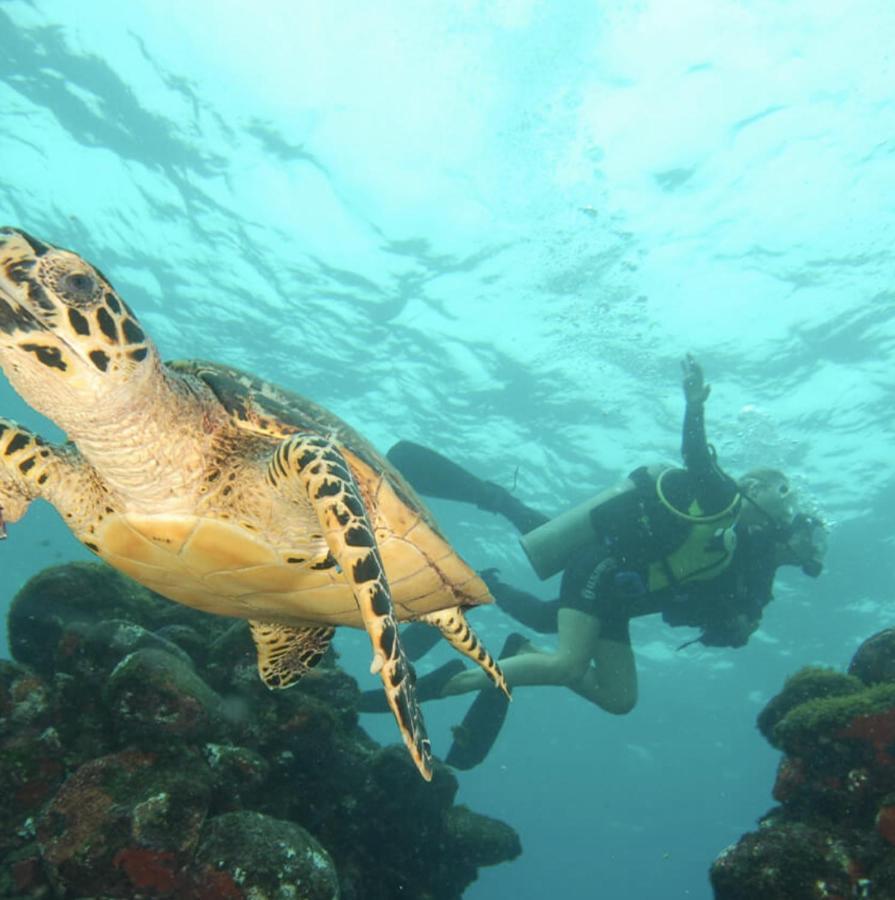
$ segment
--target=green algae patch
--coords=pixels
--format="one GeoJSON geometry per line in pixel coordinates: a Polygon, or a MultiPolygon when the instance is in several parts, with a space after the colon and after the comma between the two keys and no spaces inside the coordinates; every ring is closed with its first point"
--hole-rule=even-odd
{"type": "Polygon", "coordinates": [[[771,699],[758,716],[757,723],[759,730],[772,746],[782,749],[777,733],[777,726],[795,709],[809,702],[828,700],[857,694],[866,690],[864,683],[856,677],[826,667],[805,667],[788,678],[781,692],[771,699]]]}
{"type": "Polygon", "coordinates": [[[880,684],[848,695],[812,699],[794,708],[779,721],[773,730],[774,744],[790,754],[805,756],[817,751],[820,745],[835,740],[855,740],[876,743],[876,739],[885,740],[890,723],[895,723],[895,684],[880,684]]]}

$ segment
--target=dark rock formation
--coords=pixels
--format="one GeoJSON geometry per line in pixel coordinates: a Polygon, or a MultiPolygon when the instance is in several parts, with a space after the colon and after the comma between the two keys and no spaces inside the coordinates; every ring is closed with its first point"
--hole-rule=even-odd
{"type": "Polygon", "coordinates": [[[104,699],[120,741],[126,743],[130,741],[166,744],[171,739],[194,743],[220,739],[227,733],[223,701],[187,663],[177,656],[162,650],[141,648],[125,656],[109,675],[104,699]]]}
{"type": "Polygon", "coordinates": [[[119,897],[129,896],[140,889],[174,887],[192,858],[211,803],[209,780],[205,769],[198,760],[169,757],[134,750],[116,753],[88,761],[77,768],[37,817],[35,825],[37,850],[50,882],[59,895],[80,897],[98,894],[119,897]]]}
{"type": "Polygon", "coordinates": [[[821,900],[825,898],[867,898],[895,900],[895,630],[889,629],[868,639],[857,651],[846,675],[829,669],[807,668],[791,677],[758,717],[759,729],[772,745],[783,752],[772,797],[780,803],[761,819],[759,830],[746,835],[717,858],[710,873],[717,900],[821,900]]]}
{"type": "Polygon", "coordinates": [[[358,685],[328,658],[293,689],[272,693],[259,681],[248,626],[169,603],[99,564],[76,564],[48,570],[30,581],[15,599],[8,618],[14,661],[0,664],[0,897],[328,900],[391,900],[396,897],[455,900],[476,877],[479,867],[511,860],[521,852],[517,835],[510,827],[453,804],[458,782],[449,769],[437,763],[432,783],[422,781],[402,747],[381,748],[357,726],[358,685]]]}
{"type": "Polygon", "coordinates": [[[293,895],[310,900],[329,900],[339,894],[339,881],[335,865],[326,850],[301,826],[258,813],[243,811],[223,814],[212,819],[204,830],[202,840],[195,857],[197,882],[223,884],[222,879],[227,879],[243,893],[232,891],[224,896],[240,897],[245,893],[255,891],[259,895],[273,898],[290,896],[289,889],[296,890],[293,895]]]}
{"type": "Polygon", "coordinates": [[[855,676],[868,685],[883,682],[895,682],[895,627],[880,632],[865,641],[854,655],[849,667],[849,674],[855,676]]]}

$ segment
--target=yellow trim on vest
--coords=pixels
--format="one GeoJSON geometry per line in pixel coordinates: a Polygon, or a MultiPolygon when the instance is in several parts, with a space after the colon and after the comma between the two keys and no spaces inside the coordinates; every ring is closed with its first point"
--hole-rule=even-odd
{"type": "Polygon", "coordinates": [[[659,500],[668,510],[681,519],[694,524],[714,522],[725,517],[732,515],[736,518],[742,501],[741,493],[737,492],[728,507],[718,513],[710,515],[703,514],[696,501],[691,502],[690,510],[685,512],[674,506],[667,498],[662,488],[662,481],[669,472],[682,470],[670,467],[663,470],[656,480],[656,489],[659,500]],[[693,512],[695,506],[696,512],[693,512]]]}
{"type": "Polygon", "coordinates": [[[667,473],[674,470],[670,468],[662,471],[656,481],[656,490],[660,501],[670,512],[690,525],[690,531],[683,543],[665,558],[650,563],[648,569],[648,590],[652,592],[690,581],[705,581],[715,577],[727,568],[732,558],[736,544],[736,535],[733,528],[738,518],[742,499],[738,491],[727,508],[716,514],[704,515],[697,501],[692,501],[687,511],[680,510],[669,502],[662,489],[662,480],[667,473]]]}

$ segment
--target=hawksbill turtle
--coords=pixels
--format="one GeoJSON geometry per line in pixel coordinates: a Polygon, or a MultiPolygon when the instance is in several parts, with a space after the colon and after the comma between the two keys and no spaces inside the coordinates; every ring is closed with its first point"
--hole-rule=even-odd
{"type": "Polygon", "coordinates": [[[427,509],[397,471],[360,435],[332,413],[305,398],[226,365],[200,361],[163,362],[137,318],[100,271],[75,254],[9,227],[0,229],[0,366],[21,398],[64,430],[69,442],[56,446],[9,419],[0,418],[0,530],[21,518],[34,498],[49,500],[81,543],[109,564],[167,598],[212,613],[248,620],[257,651],[259,675],[269,687],[289,687],[323,656],[337,626],[365,627],[373,647],[372,673],[378,673],[402,736],[422,776],[431,778],[431,750],[413,687],[414,673],[401,647],[397,621],[420,620],[436,626],[454,647],[480,665],[503,691],[509,692],[500,669],[466,622],[463,609],[492,601],[486,585],[440,535],[427,509]]]}

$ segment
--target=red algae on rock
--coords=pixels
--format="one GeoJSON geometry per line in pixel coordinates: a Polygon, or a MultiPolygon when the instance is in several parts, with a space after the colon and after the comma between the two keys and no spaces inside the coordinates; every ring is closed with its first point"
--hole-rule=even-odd
{"type": "Polygon", "coordinates": [[[381,748],[358,727],[358,685],[329,659],[289,691],[270,692],[260,683],[246,626],[170,604],[99,564],[54,567],[30,581],[13,601],[9,631],[16,662],[0,663],[0,770],[0,898],[172,898],[176,900],[334,900],[392,900],[396,897],[459,900],[481,867],[511,860],[522,851],[513,828],[454,804],[458,781],[448,768],[436,762],[432,783],[422,781],[401,747],[381,748]]]}
{"type": "Polygon", "coordinates": [[[779,805],[763,818],[757,831],[747,834],[717,857],[710,872],[716,900],[818,900],[822,898],[895,898],[895,629],[871,637],[857,652],[846,676],[829,670],[808,669],[788,679],[781,694],[771,700],[759,717],[761,730],[772,743],[784,751],[772,792],[779,805]]]}

